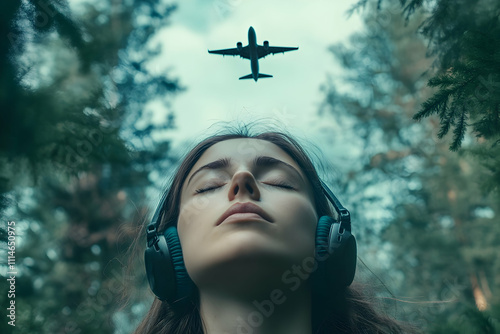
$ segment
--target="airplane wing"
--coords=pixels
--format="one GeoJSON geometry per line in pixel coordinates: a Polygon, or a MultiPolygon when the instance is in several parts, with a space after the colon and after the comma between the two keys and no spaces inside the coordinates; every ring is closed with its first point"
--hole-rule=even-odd
{"type": "Polygon", "coordinates": [[[208,50],[209,53],[214,54],[220,54],[224,56],[226,55],[235,56],[240,56],[240,57],[249,59],[249,57],[248,46],[241,48],[240,50],[237,48],[224,49],[216,50],[208,50]]]}
{"type": "Polygon", "coordinates": [[[266,56],[270,54],[282,53],[290,51],[298,50],[298,47],[274,47],[270,46],[266,47],[261,45],[258,45],[258,54],[259,58],[265,57],[266,56]]]}

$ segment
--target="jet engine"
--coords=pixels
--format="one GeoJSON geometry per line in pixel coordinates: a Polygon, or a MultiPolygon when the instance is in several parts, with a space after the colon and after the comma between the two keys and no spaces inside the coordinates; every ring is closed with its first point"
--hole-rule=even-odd
{"type": "Polygon", "coordinates": [[[242,47],[242,42],[238,42],[237,45],[238,52],[239,50],[241,53],[242,47]]]}
{"type": "Polygon", "coordinates": [[[266,39],[263,43],[263,46],[266,51],[269,47],[269,43],[266,39]]]}

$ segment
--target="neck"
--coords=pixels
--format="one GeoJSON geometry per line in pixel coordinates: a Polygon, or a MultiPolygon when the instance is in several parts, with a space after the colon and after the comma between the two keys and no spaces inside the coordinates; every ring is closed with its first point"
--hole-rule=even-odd
{"type": "Polygon", "coordinates": [[[271,289],[265,294],[253,294],[254,298],[248,294],[248,291],[241,295],[221,293],[220,291],[200,291],[200,315],[205,326],[206,334],[302,334],[311,334],[311,305],[310,288],[305,284],[301,288],[294,291],[282,287],[271,289]]]}

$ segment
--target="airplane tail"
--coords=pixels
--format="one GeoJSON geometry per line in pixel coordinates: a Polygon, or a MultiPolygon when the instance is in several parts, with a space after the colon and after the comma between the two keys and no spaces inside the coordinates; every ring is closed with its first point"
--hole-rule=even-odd
{"type": "MultiPolygon", "coordinates": [[[[258,78],[270,78],[274,76],[266,74],[259,73],[258,78]]],[[[250,75],[243,76],[238,79],[240,80],[249,79],[253,79],[253,75],[252,74],[248,74],[250,75]]]]}

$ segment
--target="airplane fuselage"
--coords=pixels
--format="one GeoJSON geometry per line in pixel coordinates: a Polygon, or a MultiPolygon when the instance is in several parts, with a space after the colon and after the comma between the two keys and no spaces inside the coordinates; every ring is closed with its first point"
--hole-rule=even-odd
{"type": "Polygon", "coordinates": [[[259,66],[258,59],[265,57],[270,54],[283,53],[290,51],[298,50],[298,47],[285,47],[269,46],[269,43],[266,39],[261,46],[257,44],[256,33],[253,27],[248,28],[248,45],[243,47],[242,42],[236,42],[236,48],[232,48],[215,50],[208,50],[209,53],[214,54],[237,56],[239,55],[242,58],[250,60],[251,70],[250,74],[240,77],[239,80],[253,79],[257,82],[258,78],[271,78],[274,76],[267,74],[259,73],[259,66]]]}
{"type": "Polygon", "coordinates": [[[253,27],[250,27],[248,32],[249,52],[250,56],[251,68],[252,75],[255,81],[258,81],[259,71],[258,57],[257,44],[256,35],[255,31],[253,27]]]}

